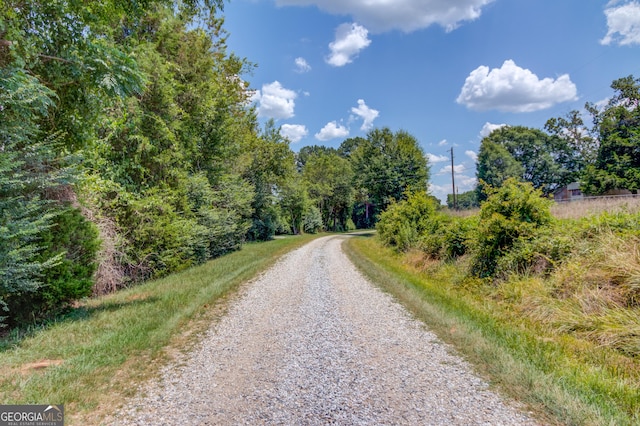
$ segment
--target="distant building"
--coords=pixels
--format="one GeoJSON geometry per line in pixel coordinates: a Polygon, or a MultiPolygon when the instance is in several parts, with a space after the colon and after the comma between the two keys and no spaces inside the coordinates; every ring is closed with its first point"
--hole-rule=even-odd
{"type": "Polygon", "coordinates": [[[580,182],[573,182],[556,190],[553,195],[555,201],[564,201],[579,200],[584,198],[584,196],[580,189],[580,182]]]}

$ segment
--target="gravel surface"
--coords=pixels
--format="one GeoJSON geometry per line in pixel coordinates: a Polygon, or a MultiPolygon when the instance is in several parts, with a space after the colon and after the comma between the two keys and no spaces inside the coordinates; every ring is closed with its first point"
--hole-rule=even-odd
{"type": "Polygon", "coordinates": [[[489,390],[487,384],[473,373],[468,365],[389,296],[371,285],[356,269],[341,251],[341,244],[345,237],[324,237],[290,253],[258,279],[244,288],[225,316],[210,329],[202,341],[194,350],[163,370],[160,378],[144,385],[138,396],[116,414],[110,424],[125,425],[235,425],[239,424],[298,425],[532,425],[536,423],[510,403],[489,390]]]}

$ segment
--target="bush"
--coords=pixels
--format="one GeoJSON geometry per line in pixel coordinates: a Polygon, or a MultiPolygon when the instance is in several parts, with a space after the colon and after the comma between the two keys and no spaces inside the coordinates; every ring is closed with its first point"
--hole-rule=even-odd
{"type": "Polygon", "coordinates": [[[9,323],[14,324],[37,320],[59,312],[68,306],[70,302],[90,295],[93,287],[93,274],[96,268],[96,257],[99,247],[98,232],[95,226],[84,218],[79,209],[73,208],[65,208],[56,215],[51,227],[42,232],[40,236],[41,246],[45,248],[37,255],[37,260],[42,262],[52,258],[60,258],[58,262],[44,271],[40,278],[41,284],[39,288],[32,292],[16,293],[7,299],[10,315],[9,323]]]}
{"type": "Polygon", "coordinates": [[[542,227],[550,223],[552,219],[550,211],[551,201],[542,197],[542,193],[527,182],[519,182],[512,178],[505,181],[500,188],[487,187],[488,199],[481,205],[480,218],[474,245],[474,255],[472,263],[472,274],[479,277],[491,277],[495,274],[498,261],[513,247],[516,242],[522,242],[534,238],[542,227]]]}
{"type": "Polygon", "coordinates": [[[391,204],[381,215],[376,227],[379,236],[385,244],[394,246],[403,251],[419,246],[421,241],[422,236],[432,232],[438,227],[435,217],[437,214],[437,206],[435,201],[425,192],[418,191],[407,194],[406,200],[391,204]]]}
{"type": "Polygon", "coordinates": [[[574,246],[573,239],[568,231],[563,232],[560,226],[539,228],[538,234],[532,238],[525,237],[516,239],[512,246],[496,263],[496,275],[505,278],[510,275],[514,274],[545,275],[555,270],[559,263],[570,255],[574,246]]]}
{"type": "Polygon", "coordinates": [[[464,255],[470,250],[471,240],[478,224],[478,219],[476,215],[471,217],[463,218],[452,217],[452,220],[448,222],[444,228],[440,256],[447,260],[455,259],[464,255]]]}

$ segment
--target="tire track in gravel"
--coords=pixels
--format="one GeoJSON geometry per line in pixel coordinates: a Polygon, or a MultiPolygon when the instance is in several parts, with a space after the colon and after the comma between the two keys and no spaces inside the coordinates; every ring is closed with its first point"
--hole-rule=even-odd
{"type": "Polygon", "coordinates": [[[467,363],[455,355],[418,321],[412,318],[397,302],[365,280],[341,251],[342,236],[320,238],[287,255],[260,277],[245,287],[221,320],[212,326],[201,343],[181,360],[163,369],[160,378],[143,386],[138,396],[117,413],[111,424],[126,425],[237,425],[320,425],[329,424],[352,425],[535,425],[534,421],[490,390],[485,382],[474,374],[467,363]]]}

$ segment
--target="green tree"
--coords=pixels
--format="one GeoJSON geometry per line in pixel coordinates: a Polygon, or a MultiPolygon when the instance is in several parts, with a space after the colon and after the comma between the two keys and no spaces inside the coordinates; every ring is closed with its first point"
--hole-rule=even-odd
{"type": "Polygon", "coordinates": [[[303,176],[307,186],[311,199],[315,201],[317,207],[320,211],[325,229],[336,231],[346,230],[348,222],[351,218],[351,213],[354,200],[354,190],[352,186],[353,172],[349,161],[339,156],[335,153],[321,153],[309,157],[303,171],[303,176]]]}
{"type": "Polygon", "coordinates": [[[280,205],[282,210],[287,217],[289,223],[293,234],[299,234],[303,229],[303,222],[305,214],[309,211],[310,203],[308,193],[306,186],[302,179],[292,178],[280,188],[280,205]]]}
{"type": "Polygon", "coordinates": [[[354,172],[354,186],[358,194],[359,204],[355,209],[358,213],[354,221],[358,227],[372,227],[379,215],[393,201],[399,201],[404,199],[406,191],[410,189],[415,191],[428,190],[429,169],[425,155],[416,138],[405,131],[398,131],[394,133],[388,128],[370,130],[366,139],[358,139],[343,148],[343,152],[350,152],[349,156],[354,172]]]}
{"type": "Polygon", "coordinates": [[[524,172],[522,165],[516,160],[506,148],[499,144],[485,138],[481,143],[477,163],[477,171],[478,185],[476,189],[476,196],[479,201],[485,201],[487,196],[483,186],[497,187],[501,186],[507,179],[512,178],[520,179],[524,172]]]}
{"type": "Polygon", "coordinates": [[[608,103],[606,107],[602,110],[591,104],[587,104],[587,108],[592,115],[594,121],[595,131],[598,136],[599,146],[595,163],[588,167],[584,175],[583,189],[585,193],[594,194],[602,194],[615,189],[627,189],[636,194],[640,186],[640,80],[630,76],[614,80],[611,86],[615,93],[608,103]]]}
{"type": "Polygon", "coordinates": [[[597,154],[598,144],[598,140],[592,136],[590,131],[585,125],[580,112],[576,110],[572,110],[564,117],[553,118],[548,120],[545,125],[545,129],[548,133],[565,141],[571,149],[567,151],[568,157],[565,161],[570,164],[569,168],[573,171],[580,173],[589,165],[594,164],[597,154]]]}
{"type": "Polygon", "coordinates": [[[249,165],[244,173],[245,178],[253,185],[255,193],[253,203],[252,225],[248,233],[249,240],[266,240],[272,238],[278,226],[277,196],[280,188],[285,186],[294,173],[294,155],[289,146],[289,141],[281,135],[279,128],[275,126],[274,120],[270,120],[265,126],[260,138],[255,138],[248,154],[250,159],[249,165]]]}
{"type": "Polygon", "coordinates": [[[577,179],[577,169],[574,159],[574,150],[565,140],[555,135],[546,134],[540,130],[521,126],[506,126],[494,131],[481,142],[481,153],[485,151],[488,158],[478,159],[478,178],[493,185],[498,184],[500,179],[513,177],[518,167],[520,172],[519,177],[521,181],[531,182],[535,189],[539,189],[545,194],[551,194],[558,188],[577,179]],[[497,146],[487,146],[483,151],[483,146],[490,143],[497,146]],[[502,160],[494,163],[491,157],[502,160]],[[509,153],[512,159],[506,156],[504,150],[509,153]]]}
{"type": "Polygon", "coordinates": [[[452,194],[447,194],[447,205],[449,209],[453,209],[457,206],[458,209],[465,210],[471,209],[479,207],[478,194],[476,190],[472,190],[456,195],[456,206],[454,206],[454,199],[452,194]]]}

